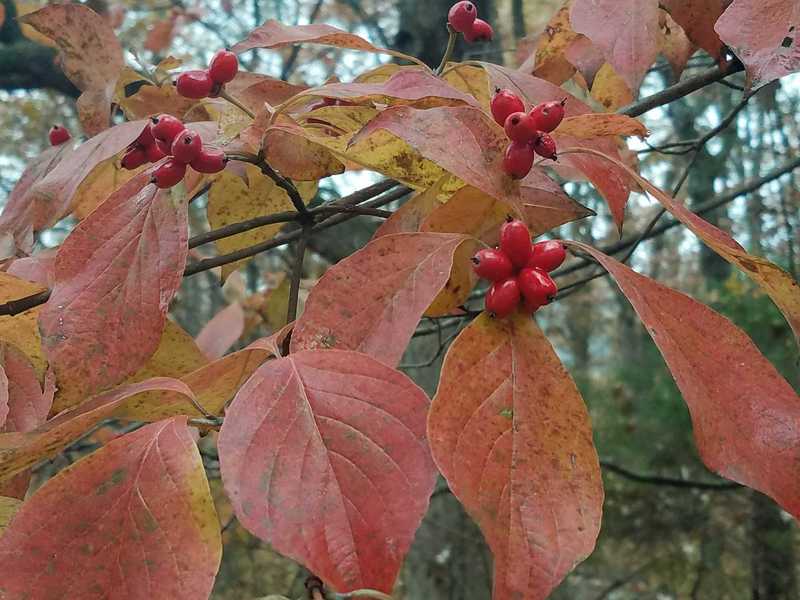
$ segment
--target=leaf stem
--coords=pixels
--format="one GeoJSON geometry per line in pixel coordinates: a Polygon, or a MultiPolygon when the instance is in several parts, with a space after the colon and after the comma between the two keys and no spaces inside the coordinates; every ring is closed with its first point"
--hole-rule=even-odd
{"type": "Polygon", "coordinates": [[[448,23],[447,28],[449,33],[448,42],[440,63],[435,72],[436,76],[441,76],[454,51],[455,44],[458,34],[448,23]]]}
{"type": "Polygon", "coordinates": [[[308,243],[311,233],[311,222],[304,223],[300,238],[297,243],[295,262],[291,276],[289,298],[288,303],[286,324],[290,323],[296,319],[299,297],[299,288],[302,277],[303,264],[308,243]]]}
{"type": "Polygon", "coordinates": [[[219,96],[238,108],[252,119],[255,119],[255,114],[251,111],[245,106],[237,99],[231,95],[223,89],[220,91],[219,96]]]}

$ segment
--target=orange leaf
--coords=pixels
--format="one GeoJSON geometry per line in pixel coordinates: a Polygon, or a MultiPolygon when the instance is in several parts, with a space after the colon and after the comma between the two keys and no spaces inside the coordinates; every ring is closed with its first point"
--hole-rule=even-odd
{"type": "Polygon", "coordinates": [[[449,280],[456,249],[469,238],[456,234],[411,233],[385,236],[372,241],[360,250],[328,269],[309,294],[303,314],[298,320],[291,338],[291,352],[322,348],[354,350],[367,354],[390,366],[395,366],[401,357],[421,317],[449,280]]]}
{"type": "Polygon", "coordinates": [[[55,370],[59,387],[66,397],[58,406],[63,408],[118,383],[138,370],[157,348],[164,325],[169,304],[181,281],[187,253],[187,217],[185,205],[175,202],[168,193],[148,183],[150,175],[145,171],[121,187],[74,229],[60,247],[56,260],[55,281],[50,299],[40,313],[39,320],[44,350],[55,370]]]}
{"type": "Polygon", "coordinates": [[[436,476],[425,438],[425,416],[428,406],[427,395],[406,376],[365,355],[349,351],[325,350],[299,352],[263,365],[240,390],[227,412],[218,443],[223,482],[240,523],[280,552],[298,560],[333,587],[344,592],[365,587],[389,592],[426,509],[436,476]]]}
{"type": "Polygon", "coordinates": [[[592,113],[565,118],[555,131],[555,135],[568,135],[583,139],[591,139],[606,136],[631,136],[646,137],[649,133],[645,126],[636,119],[625,115],[600,113],[592,113]]]}
{"type": "Polygon", "coordinates": [[[59,49],[61,66],[68,78],[83,92],[77,103],[79,116],[85,133],[91,137],[109,127],[111,102],[119,75],[124,65],[122,48],[108,20],[82,4],[52,4],[22,17],[20,21],[31,26],[54,41],[59,49]]]}
{"type": "Polygon", "coordinates": [[[201,458],[183,417],[146,426],[112,441],[101,449],[72,465],[45,483],[16,513],[0,541],[0,576],[5,597],[70,598],[119,597],[165,599],[170,598],[199,599],[209,597],[221,557],[221,543],[219,525],[201,458]]]}
{"type": "Polygon", "coordinates": [[[714,27],[719,18],[730,3],[730,0],[661,0],[660,4],[670,15],[671,19],[678,24],[693,43],[707,51],[715,59],[720,58],[722,50],[722,43],[714,27]]]}
{"type": "Polygon", "coordinates": [[[634,308],[661,352],[690,410],[696,443],[705,465],[723,476],[758,490],[770,496],[795,517],[800,519],[800,480],[797,476],[796,448],[800,445],[800,398],[745,334],[727,319],[700,303],[635,272],[619,262],[584,244],[569,242],[574,246],[592,255],[613,277],[634,308]]]}
{"type": "Polygon", "coordinates": [[[480,527],[494,555],[494,599],[543,600],[577,564],[592,552],[600,528],[603,494],[598,458],[593,444],[589,416],[579,392],[542,332],[529,315],[520,313],[501,321],[482,314],[461,332],[447,352],[428,420],[428,433],[434,459],[450,487],[480,527]]]}

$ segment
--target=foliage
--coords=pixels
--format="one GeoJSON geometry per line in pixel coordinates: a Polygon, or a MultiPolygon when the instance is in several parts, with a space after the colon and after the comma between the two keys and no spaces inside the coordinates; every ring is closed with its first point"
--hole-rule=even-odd
{"type": "MultiPolygon", "coordinates": [[[[365,72],[352,82],[306,87],[245,70],[212,97],[195,104],[177,96],[170,82],[182,65],[174,58],[138,69],[125,66],[121,45],[109,21],[80,4],[52,4],[21,19],[58,50],[64,73],[82,93],[76,107],[87,140],[50,148],[26,167],[0,218],[2,250],[0,342],[0,597],[102,597],[125,588],[128,597],[204,598],[210,595],[221,559],[221,533],[197,437],[216,441],[223,488],[236,517],[249,531],[313,572],[336,598],[383,598],[392,588],[434,489],[437,470],[480,528],[494,555],[494,598],[526,600],[546,599],[572,569],[593,552],[601,524],[604,489],[587,408],[572,378],[535,320],[519,311],[504,320],[472,308],[478,292],[469,259],[478,247],[497,244],[499,227],[508,216],[522,220],[535,236],[595,214],[564,193],[560,179],[587,180],[595,186],[620,232],[631,191],[644,192],[772,300],[796,334],[800,328],[798,282],[774,263],[749,253],[728,234],[640,176],[625,151],[622,137],[648,133],[635,117],[659,102],[646,99],[617,113],[600,111],[558,86],[578,72],[582,97],[609,98],[608,109],[637,94],[644,75],[661,51],[679,75],[696,43],[720,62],[720,77],[742,66],[752,87],[800,69],[796,32],[800,15],[792,0],[771,0],[766,11],[751,0],[736,0],[724,13],[719,2],[598,2],[571,0],[553,18],[559,28],[519,70],[483,61],[450,62],[451,42],[439,69],[330,25],[285,25],[270,19],[232,47],[236,53],[309,44],[391,55],[400,62],[365,72]],[[226,354],[248,330],[247,298],[225,310],[194,340],[167,317],[183,277],[221,267],[223,281],[259,252],[296,243],[285,302],[287,319],[268,337],[226,354]],[[118,166],[124,152],[159,113],[175,114],[229,159],[222,174],[192,172],[172,190],[159,190],[151,179],[160,162],[129,174],[118,166]],[[512,89],[527,106],[565,99],[566,118],[552,134],[559,148],[559,163],[538,163],[519,181],[501,168],[507,137],[491,116],[489,98],[497,87],[512,89]],[[315,235],[359,213],[388,218],[372,240],[318,278],[298,316],[304,256],[315,235]],[[440,383],[433,401],[397,367],[422,318],[462,318],[466,323],[444,357],[440,383]],[[122,434],[54,476],[25,500],[31,467],[83,438],[108,419],[147,424],[122,434]],[[368,170],[392,178],[331,202],[312,201],[321,180],[344,171],[368,170]],[[70,214],[78,221],[53,256],[33,253],[33,238],[70,214]],[[188,206],[206,194],[210,232],[190,239],[188,206]],[[379,208],[411,193],[412,197],[395,213],[379,208]],[[222,255],[204,256],[194,249],[213,241],[222,255]],[[742,19],[763,24],[741,35],[736,26],[742,19]]],[[[716,311],[635,271],[588,244],[565,242],[577,256],[596,262],[611,275],[653,338],[690,410],[699,455],[709,470],[768,495],[795,518],[800,512],[796,457],[800,434],[797,394],[743,331],[716,311]]],[[[172,25],[151,30],[148,48],[166,47],[172,25]]],[[[662,105],[692,90],[678,85],[660,99],[662,105]]]]}

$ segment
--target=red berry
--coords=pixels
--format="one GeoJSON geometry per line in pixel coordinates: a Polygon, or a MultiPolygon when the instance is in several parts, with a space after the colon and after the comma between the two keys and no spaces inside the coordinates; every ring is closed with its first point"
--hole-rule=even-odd
{"type": "Polygon", "coordinates": [[[477,10],[473,3],[466,0],[462,0],[451,7],[448,14],[448,22],[451,28],[457,32],[466,34],[471,28],[477,16],[477,10]]]}
{"type": "Polygon", "coordinates": [[[135,146],[128,148],[121,161],[121,165],[124,169],[133,170],[148,162],[148,159],[144,147],[136,145],[135,146]]]}
{"type": "Polygon", "coordinates": [[[538,129],[544,132],[551,132],[556,129],[563,119],[565,114],[564,106],[566,99],[559,101],[554,101],[538,104],[529,113],[536,123],[538,129]]]}
{"type": "Polygon", "coordinates": [[[516,142],[528,143],[535,139],[538,133],[534,120],[529,115],[524,112],[515,112],[508,116],[504,124],[504,129],[509,139],[516,142]]]}
{"type": "Polygon", "coordinates": [[[214,82],[209,75],[208,71],[202,70],[194,70],[181,73],[176,80],[176,87],[179,94],[184,97],[192,99],[200,99],[207,98],[211,92],[214,86],[214,82]]]}
{"type": "Polygon", "coordinates": [[[475,272],[479,277],[493,281],[498,281],[506,279],[513,275],[514,269],[512,262],[504,252],[494,249],[482,249],[471,259],[474,265],[473,268],[475,272]]]}
{"type": "Polygon", "coordinates": [[[62,144],[66,142],[71,139],[71,135],[69,131],[62,126],[57,125],[53,125],[49,131],[49,140],[52,146],[57,146],[62,144]]]}
{"type": "Polygon", "coordinates": [[[154,139],[150,125],[148,124],[142,131],[136,139],[134,144],[144,147],[148,146],[154,143],[154,139]]]}
{"type": "Polygon", "coordinates": [[[528,174],[532,167],[534,159],[534,152],[529,143],[512,142],[507,148],[503,160],[503,171],[516,179],[524,178],[528,174]]]}
{"type": "Polygon", "coordinates": [[[169,114],[163,114],[151,118],[151,130],[153,137],[157,140],[162,140],[171,145],[176,136],[183,131],[185,127],[181,120],[169,114]]]}
{"type": "Polygon", "coordinates": [[[494,119],[499,125],[504,126],[507,118],[513,113],[525,111],[524,102],[515,94],[507,89],[503,89],[496,92],[491,101],[490,108],[494,119]]]}
{"type": "Polygon", "coordinates": [[[521,296],[517,280],[514,276],[507,279],[493,283],[487,292],[485,300],[485,309],[498,318],[503,318],[513,313],[520,301],[521,296]]]}
{"type": "Polygon", "coordinates": [[[163,144],[165,143],[160,140],[156,140],[156,142],[144,148],[147,160],[152,163],[156,162],[168,155],[168,152],[165,152],[163,144]]]}
{"type": "Polygon", "coordinates": [[[209,65],[208,74],[215,84],[225,84],[233,80],[237,74],[239,65],[237,56],[232,52],[225,50],[220,50],[213,57],[209,65]]]}
{"type": "Polygon", "coordinates": [[[503,224],[500,230],[500,241],[499,246],[501,251],[505,253],[516,267],[521,268],[525,267],[530,259],[532,252],[532,247],[530,233],[527,226],[521,221],[517,220],[511,220],[503,224]]]}
{"type": "Polygon", "coordinates": [[[546,133],[541,133],[533,142],[533,150],[542,157],[554,160],[557,160],[556,142],[550,134],[546,133]]]}
{"type": "Polygon", "coordinates": [[[470,29],[464,32],[464,37],[467,42],[484,42],[491,41],[493,37],[493,30],[490,24],[481,19],[475,19],[470,29]]]}
{"type": "Polygon", "coordinates": [[[557,293],[557,287],[554,281],[547,273],[540,269],[534,268],[526,268],[521,270],[517,277],[518,286],[524,300],[527,309],[532,312],[551,301],[557,293]]]}
{"type": "Polygon", "coordinates": [[[564,261],[566,257],[566,250],[564,246],[561,242],[554,240],[547,240],[549,241],[538,242],[533,245],[532,254],[527,266],[533,268],[538,268],[547,272],[551,272],[560,266],[564,261]]]}
{"type": "Polygon", "coordinates": [[[199,134],[193,131],[186,130],[175,138],[171,147],[171,155],[177,160],[186,164],[190,163],[199,155],[203,148],[202,141],[199,134]]]}
{"type": "Polygon", "coordinates": [[[216,173],[222,171],[225,167],[227,163],[227,159],[225,153],[221,150],[210,148],[204,148],[193,161],[189,165],[196,171],[202,173],[216,173]]]}
{"type": "Polygon", "coordinates": [[[152,182],[156,184],[160,188],[171,188],[182,180],[186,171],[186,164],[173,159],[170,159],[153,172],[152,182]]]}

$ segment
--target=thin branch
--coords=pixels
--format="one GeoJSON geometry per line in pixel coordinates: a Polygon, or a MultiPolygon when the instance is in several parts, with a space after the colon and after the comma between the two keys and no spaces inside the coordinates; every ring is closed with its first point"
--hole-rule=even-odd
{"type": "MultiPolygon", "coordinates": [[[[301,49],[301,45],[297,44],[292,47],[290,54],[283,67],[281,74],[280,79],[287,81],[291,75],[297,60],[299,53],[301,49]]],[[[322,7],[324,0],[317,0],[317,1],[309,17],[309,24],[313,24],[316,20],[322,7]]]]}
{"type": "Polygon", "coordinates": [[[721,482],[721,483],[690,480],[637,473],[608,461],[600,461],[601,468],[632,481],[639,483],[666,486],[687,489],[696,489],[714,491],[729,491],[743,488],[743,486],[734,482],[721,482]]]}
{"type": "Polygon", "coordinates": [[[243,154],[231,153],[227,155],[230,160],[236,160],[253,164],[259,168],[263,174],[267,176],[286,192],[297,212],[307,217],[309,212],[298,190],[292,182],[275,171],[265,158],[263,152],[258,155],[243,154]]]}
{"type": "Polygon", "coordinates": [[[437,76],[441,76],[453,53],[458,34],[448,23],[447,28],[449,36],[446,48],[439,65],[434,72],[437,76]]]}
{"type": "Polygon", "coordinates": [[[301,231],[301,235],[297,243],[295,262],[291,275],[289,298],[288,303],[286,323],[290,323],[296,319],[299,297],[299,288],[302,277],[303,265],[306,251],[310,235],[310,224],[305,224],[301,231]]]}

